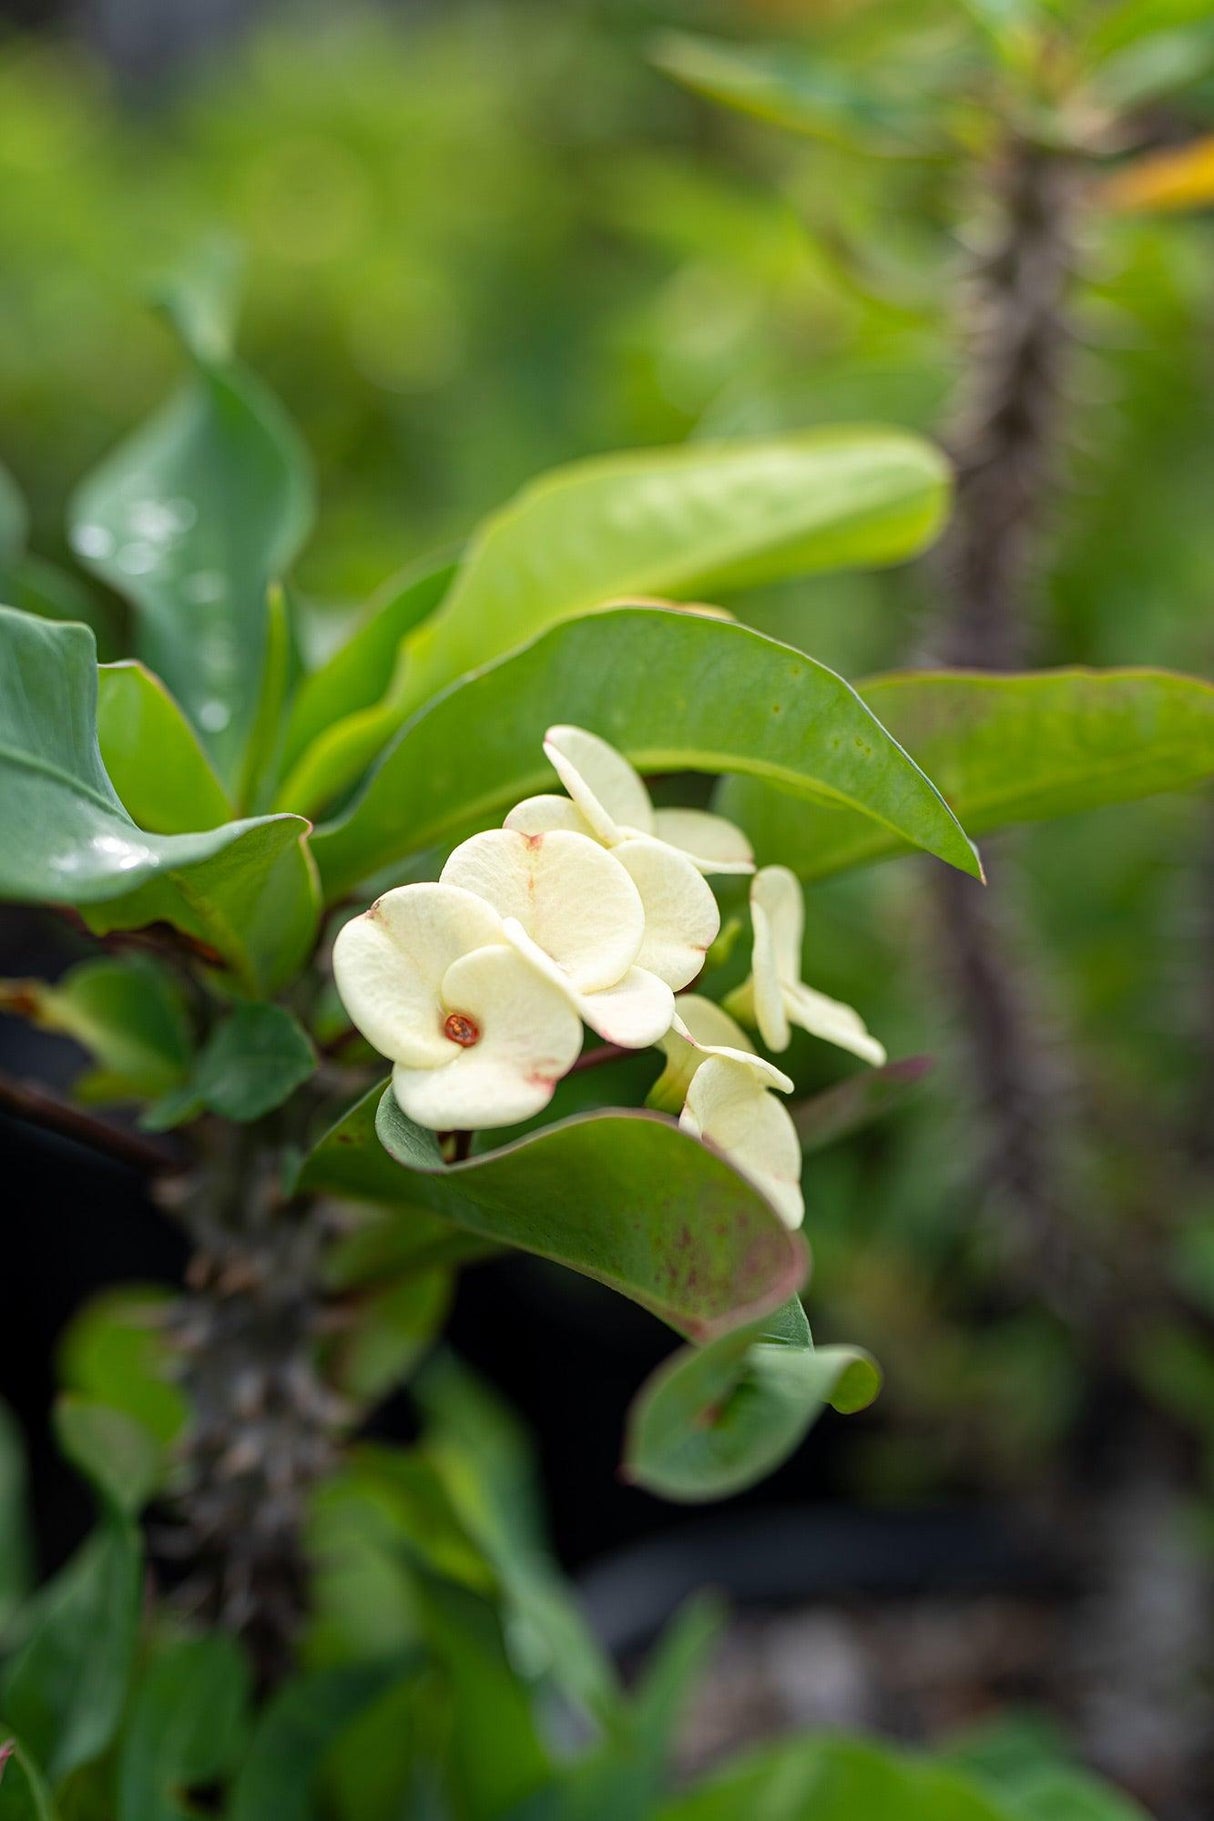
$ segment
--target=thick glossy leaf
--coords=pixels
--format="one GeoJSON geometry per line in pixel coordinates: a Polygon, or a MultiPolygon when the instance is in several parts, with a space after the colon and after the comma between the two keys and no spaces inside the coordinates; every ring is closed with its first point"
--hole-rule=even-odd
{"type": "Polygon", "coordinates": [[[168,1460],[156,1437],[124,1411],[72,1395],[59,1398],[54,1411],[55,1434],[66,1458],[89,1480],[104,1502],[119,1514],[135,1517],[163,1484],[168,1460]]]}
{"type": "Polygon", "coordinates": [[[316,1783],[323,1758],[343,1731],[415,1666],[409,1662],[394,1658],[385,1663],[358,1663],[314,1671],[288,1683],[275,1696],[258,1721],[232,1789],[227,1821],[319,1821],[316,1783]]]}
{"type": "Polygon", "coordinates": [[[685,1348],[664,1363],[641,1390],[629,1418],[624,1467],[627,1478],[660,1496],[687,1503],[714,1500],[740,1491],[772,1471],[795,1450],[827,1404],[847,1413],[870,1404],[880,1387],[879,1370],[868,1355],[853,1347],[814,1348],[800,1302],[795,1300],[766,1321],[725,1336],[701,1349],[685,1348]]]}
{"type": "MultiPolygon", "coordinates": [[[[408,1199],[481,1239],[533,1252],[598,1280],[627,1295],[682,1332],[706,1339],[779,1304],[800,1287],[808,1268],[804,1242],[784,1228],[766,1200],[726,1163],[664,1118],[640,1112],[614,1112],[570,1119],[469,1162],[444,1168],[434,1135],[411,1124],[387,1090],[380,1100],[375,1127],[380,1142],[406,1175],[408,1199]]],[[[303,1185],[337,1193],[366,1178],[356,1154],[368,1141],[367,1098],[322,1140],[303,1171],[303,1185]]]]}
{"type": "Polygon", "coordinates": [[[198,1054],[187,1080],[150,1110],[144,1122],[152,1129],[165,1129],[208,1109],[224,1118],[243,1123],[256,1120],[283,1103],[314,1072],[318,1062],[312,1044],[295,1018],[284,1007],[267,1003],[240,1004],[221,1021],[198,1054]]]}
{"type": "Polygon", "coordinates": [[[184,1000],[172,976],[143,957],[104,958],[79,964],[53,986],[35,979],[0,981],[0,1010],[23,1017],[39,1027],[71,1037],[89,1052],[96,1067],[75,1084],[78,1096],[94,1101],[136,1099],[163,1094],[182,1080],[190,1059],[190,1030],[184,1000]]]}
{"type": "Polygon", "coordinates": [[[162,835],[140,830],[120,803],[101,761],[96,734],[96,670],[92,636],[84,627],[52,624],[0,608],[0,899],[69,904],[87,910],[90,924],[101,932],[166,920],[214,950],[250,989],[273,987],[295,971],[314,939],[318,914],[313,869],[303,841],[307,823],[290,816],[253,818],[201,833],[162,835]]]}
{"type": "MultiPolygon", "coordinates": [[[[1192,786],[1214,775],[1214,687],[1194,677],[1148,669],[1095,671],[1075,669],[1016,675],[968,673],[896,673],[859,684],[860,693],[880,720],[930,774],[971,835],[1192,786]]],[[[783,862],[808,880],[907,851],[904,841],[852,812],[797,801],[752,779],[731,779],[723,786],[718,807],[746,827],[761,862],[783,862]]]]}
{"type": "Polygon", "coordinates": [[[285,716],[300,665],[295,629],[285,588],[277,582],[267,592],[266,656],[236,797],[240,807],[260,811],[271,806],[285,734],[285,716]]]}
{"type": "Polygon", "coordinates": [[[857,1740],[795,1738],[759,1749],[712,1778],[706,1785],[664,1806],[659,1821],[738,1821],[739,1816],[779,1816],[785,1821],[915,1821],[1010,1821],[1008,1811],[961,1774],[890,1747],[857,1740]]]}
{"type": "Polygon", "coordinates": [[[409,640],[405,707],[412,710],[460,676],[552,626],[627,595],[662,595],[685,599],[788,575],[901,560],[921,549],[938,531],[947,500],[947,470],[938,452],[912,435],[880,428],[815,429],[779,439],[689,446],[596,458],[553,472],[534,483],[480,529],[442,606],[409,640]]]}
{"type": "Polygon", "coordinates": [[[513,1659],[523,1675],[548,1675],[560,1695],[609,1728],[619,1715],[620,1691],[611,1664],[597,1644],[553,1558],[543,1532],[538,1474],[522,1427],[486,1385],[481,1384],[449,1354],[432,1361],[417,1383],[416,1394],[426,1420],[425,1445],[461,1522],[494,1567],[501,1584],[513,1659]]]}
{"type": "Polygon", "coordinates": [[[275,401],[253,378],[235,365],[198,358],[194,374],[163,409],[108,457],[80,489],[71,507],[71,538],[79,558],[135,606],[138,623],[137,653],[165,682],[200,732],[227,783],[235,783],[255,710],[266,653],[266,587],[285,571],[307,534],[313,514],[309,466],[296,434],[275,401]]]}
{"type": "Polygon", "coordinates": [[[182,1821],[196,1810],[184,1800],[190,1788],[210,1783],[232,1767],[242,1744],[251,1681],[243,1655],[236,1642],[219,1631],[205,1636],[177,1640],[161,1648],[146,1666],[137,1687],[118,1762],[118,1795],[116,1821],[182,1821]]]}
{"type": "Polygon", "coordinates": [[[189,722],[160,679],[134,660],[100,667],[98,678],[98,736],[103,764],[127,812],[144,828],[164,835],[214,827],[233,818],[233,807],[189,722]]]}
{"type": "Polygon", "coordinates": [[[741,771],[811,798],[846,804],[884,837],[909,840],[968,872],[978,865],[966,836],[935,788],[835,673],[759,633],[731,622],[659,607],[620,608],[552,629],[526,648],[452,689],[406,726],[348,813],[315,836],[315,850],[329,894],[336,897],[379,866],[497,819],[525,795],[553,787],[542,749],[543,733],[555,721],[570,721],[606,737],[643,770],[741,771]]]}
{"type": "Polygon", "coordinates": [[[19,1739],[14,1738],[0,1715],[0,1821],[57,1821],[57,1811],[42,1773],[19,1739]]]}
{"type": "Polygon", "coordinates": [[[881,1067],[857,1073],[812,1098],[793,1103],[790,1110],[805,1152],[818,1151],[860,1130],[910,1099],[933,1066],[932,1057],[918,1056],[899,1060],[881,1067]]]}
{"type": "Polygon", "coordinates": [[[39,1593],[30,1633],[0,1682],[0,1710],[44,1769],[51,1786],[102,1754],[113,1739],[124,1707],[136,1640],[140,1592],[141,1553],[137,1531],[128,1522],[110,1518],[92,1535],[62,1571],[39,1593]]]}
{"type": "Polygon", "coordinates": [[[0,1403],[0,1641],[29,1589],[32,1559],[27,1517],[27,1481],[23,1441],[15,1421],[4,1405],[0,1403]]]}
{"type": "Polygon", "coordinates": [[[781,127],[863,153],[890,156],[921,156],[941,151],[938,128],[928,105],[904,89],[882,93],[879,67],[854,76],[844,66],[823,59],[806,46],[747,45],[681,33],[665,33],[652,53],[658,66],[688,88],[742,112],[781,127]]]}
{"type": "Polygon", "coordinates": [[[410,662],[402,646],[408,634],[434,611],[448,590],[457,566],[446,561],[408,572],[372,604],[365,619],[322,668],[306,678],[296,695],[286,736],[284,766],[289,768],[276,802],[310,814],[345,792],[358,779],[402,723],[410,662]]]}

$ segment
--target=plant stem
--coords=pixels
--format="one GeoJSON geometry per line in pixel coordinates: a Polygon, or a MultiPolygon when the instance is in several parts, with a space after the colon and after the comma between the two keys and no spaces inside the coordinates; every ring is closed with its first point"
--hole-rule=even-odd
{"type": "Polygon", "coordinates": [[[187,1606],[244,1638],[263,1686],[272,1686],[288,1670],[305,1608],[306,1579],[302,1540],[310,1491],[333,1463],[336,1441],[349,1413],[319,1375],[315,1356],[324,1321],[318,1284],[323,1229],[315,1207],[302,1200],[287,1201],[278,1191],[280,1151],[264,1128],[212,1124],[207,1129],[208,1151],[180,1212],[197,1248],[171,1328],[193,1417],[182,1448],[183,1475],[177,1502],[180,1528],[174,1552],[187,1558],[190,1573],[178,1596],[187,1606]]]}
{"type": "Polygon", "coordinates": [[[0,1109],[33,1126],[71,1139],[118,1162],[152,1176],[169,1174],[181,1168],[180,1162],[168,1148],[110,1123],[59,1098],[37,1085],[21,1081],[0,1071],[0,1109]]]}

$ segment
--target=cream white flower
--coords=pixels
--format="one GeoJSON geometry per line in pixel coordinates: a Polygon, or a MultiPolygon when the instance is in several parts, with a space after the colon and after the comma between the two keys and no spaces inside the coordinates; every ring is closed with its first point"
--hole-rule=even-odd
{"type": "Polygon", "coordinates": [[[573,828],[589,834],[610,848],[639,837],[654,839],[690,858],[694,866],[703,873],[749,873],[754,870],[753,855],[744,833],[722,817],[694,809],[655,809],[645,784],[630,763],[605,740],[579,727],[559,725],[548,728],[543,749],[570,796],[544,795],[528,799],[511,812],[506,825],[534,833],[545,827],[573,828]]]}
{"type": "Polygon", "coordinates": [[[338,992],[354,1024],[375,1048],[394,1062],[392,1089],[405,1114],[432,1130],[477,1129],[515,1123],[541,1111],[581,1050],[581,1023],[567,995],[510,942],[503,919],[480,897],[449,884],[426,882],[393,889],[341,929],[334,944],[333,965],[338,992]]]}
{"type": "Polygon", "coordinates": [[[801,1226],[804,1216],[804,1202],[800,1184],[802,1157],[800,1140],[787,1109],[773,1095],[793,1091],[792,1079],[754,1053],[746,1035],[718,1005],[697,995],[685,995],[676,1000],[676,1019],[663,1044],[668,1066],[650,1098],[650,1104],[669,1105],[673,1095],[684,1100],[680,1126],[716,1149],[766,1195],[790,1229],[801,1226]]]}
{"type": "Polygon", "coordinates": [[[885,1062],[885,1048],[870,1034],[856,1010],[805,985],[801,978],[801,958],[804,921],[804,903],[800,884],[789,868],[773,866],[762,869],[752,881],[750,896],[753,931],[752,977],[726,1001],[733,1011],[757,1026],[767,1048],[780,1052],[788,1047],[793,1024],[880,1067],[885,1062]]]}
{"type": "Polygon", "coordinates": [[[443,869],[441,881],[475,895],[499,914],[507,940],[543,975],[562,990],[579,1017],[608,1041],[630,1048],[646,1047],[666,1034],[673,1016],[673,995],[669,982],[641,963],[647,939],[645,912],[634,876],[615,855],[584,834],[559,828],[531,835],[509,827],[473,836],[454,850],[443,869]]]}
{"type": "Polygon", "coordinates": [[[556,829],[579,832],[609,848],[634,879],[644,905],[647,933],[637,962],[676,989],[688,984],[702,970],[705,954],[720,929],[719,908],[701,874],[708,872],[749,872],[754,865],[744,835],[723,819],[695,810],[655,810],[642,780],[625,758],[599,737],[575,727],[558,726],[548,729],[544,749],[570,796],[542,795],[525,800],[507,815],[505,826],[532,835],[556,829]]]}

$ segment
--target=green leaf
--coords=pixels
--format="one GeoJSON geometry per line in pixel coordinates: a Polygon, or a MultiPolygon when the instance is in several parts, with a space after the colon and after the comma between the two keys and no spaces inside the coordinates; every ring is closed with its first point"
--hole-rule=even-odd
{"type": "Polygon", "coordinates": [[[653,50],[653,61],[666,73],[691,90],[760,120],[843,148],[877,156],[912,157],[938,155],[943,146],[927,99],[887,90],[883,95],[879,67],[854,78],[846,68],[817,55],[807,46],[747,45],[678,32],[663,33],[653,50]]]}
{"type": "Polygon", "coordinates": [[[184,1799],[191,1788],[212,1782],[233,1767],[243,1742],[250,1689],[248,1667],[236,1642],[219,1631],[206,1636],[176,1640],[159,1650],[149,1663],[137,1687],[119,1758],[117,1821],[181,1821],[198,1811],[184,1799]]]}
{"type": "MultiPolygon", "coordinates": [[[[971,835],[1192,786],[1214,775],[1214,686],[1191,676],[1146,669],[1096,671],[1075,669],[1007,676],[949,672],[889,674],[858,685],[863,698],[880,720],[929,772],[971,835]]],[[[717,808],[741,822],[754,842],[759,863],[781,861],[809,880],[907,851],[904,840],[849,811],[795,801],[754,779],[732,779],[723,786],[717,808]]]]}
{"type": "Polygon", "coordinates": [[[149,1098],[166,1092],[183,1078],[189,1062],[191,1043],[186,1007],[175,981],[148,958],[106,958],[79,963],[54,986],[34,979],[0,981],[0,1010],[18,1015],[44,1029],[71,1037],[89,1052],[97,1067],[77,1085],[77,1094],[94,1101],[149,1098]]]}
{"type": "Polygon", "coordinates": [[[167,1469],[167,1456],[152,1433],[124,1411],[68,1394],[57,1401],[54,1412],[55,1435],[65,1456],[88,1480],[106,1504],[122,1515],[135,1517],[163,1485],[167,1469]]]}
{"type": "Polygon", "coordinates": [[[450,1308],[453,1286],[451,1271],[442,1267],[410,1274],[377,1288],[360,1298],[350,1314],[351,1322],[327,1354],[327,1374],[342,1392],[365,1402],[376,1402],[409,1376],[439,1334],[450,1308]]]}
{"type": "Polygon", "coordinates": [[[366,1184],[356,1153],[379,1140],[388,1154],[387,1167],[402,1170],[401,1201],[419,1204],[482,1239],[527,1250],[596,1279],[628,1296],[682,1332],[706,1339],[779,1304],[800,1287],[808,1270],[804,1242],[785,1228],[760,1193],[718,1156],[663,1118],[641,1112],[612,1112],[573,1118],[465,1163],[444,1168],[434,1135],[409,1122],[387,1090],[372,1121],[376,1088],[321,1141],[303,1170],[303,1186],[340,1194],[349,1179],[366,1184]]]}
{"type": "Polygon", "coordinates": [[[23,612],[57,622],[76,622],[88,625],[96,637],[99,653],[106,658],[119,655],[123,644],[119,612],[109,599],[82,584],[75,576],[36,556],[27,555],[6,568],[0,563],[0,601],[23,612]]]}
{"type": "Polygon", "coordinates": [[[92,635],[83,626],[55,625],[0,608],[0,899],[67,904],[82,908],[98,933],[166,920],[215,951],[250,989],[271,988],[292,975],[312,945],[318,917],[314,872],[304,842],[307,824],[289,815],[249,819],[200,833],[164,835],[141,831],[122,807],[101,761],[96,734],[97,676],[92,635]]]}
{"type": "Polygon", "coordinates": [[[123,1412],[167,1450],[184,1428],[189,1413],[184,1395],[172,1376],[172,1354],[166,1339],[164,1318],[172,1299],[160,1288],[124,1286],[107,1290],[90,1300],[73,1318],[58,1346],[58,1376],[65,1389],[81,1398],[123,1412]]]}
{"type": "Polygon", "coordinates": [[[140,1599],[141,1551],[138,1533],[129,1522],[111,1517],[90,1537],[62,1571],[37,1596],[25,1642],[8,1666],[0,1686],[0,1710],[41,1764],[53,1788],[75,1770],[102,1755],[114,1737],[125,1704],[136,1639],[140,1599]]]}
{"type": "Polygon", "coordinates": [[[0,1404],[0,1644],[11,1620],[29,1591],[32,1563],[32,1555],[27,1516],[27,1480],[23,1439],[15,1421],[4,1404],[0,1404]]]}
{"type": "Polygon", "coordinates": [[[910,840],[969,873],[979,866],[963,830],[935,788],[836,673],[740,624],[665,608],[619,608],[551,629],[531,645],[453,688],[406,726],[346,815],[318,832],[313,845],[329,896],[340,896],[369,873],[406,855],[453,839],[500,818],[522,797],[553,786],[542,748],[544,731],[555,722],[573,722],[606,737],[643,770],[738,771],[812,798],[843,804],[882,838],[910,840]]]}
{"type": "Polygon", "coordinates": [[[213,828],[231,819],[234,810],[194,731],[163,683],[142,665],[130,660],[100,667],[98,677],[98,737],[103,765],[126,810],[142,827],[164,835],[213,828]]]}
{"type": "Polygon", "coordinates": [[[595,458],[555,471],[533,483],[479,530],[440,609],[410,636],[404,707],[413,710],[455,679],[558,623],[630,594],[688,597],[816,571],[899,561],[924,548],[941,526],[948,490],[946,465],[933,447],[906,433],[880,428],[820,428],[776,439],[699,444],[595,458]]]}
{"type": "Polygon", "coordinates": [[[238,797],[239,805],[259,811],[270,806],[285,732],[285,718],[299,662],[286,591],[278,582],[270,587],[267,600],[267,648],[260,689],[246,751],[238,797]]]}
{"type": "Polygon", "coordinates": [[[268,585],[283,574],[306,537],[314,511],[309,466],[296,434],[275,400],[246,371],[196,350],[196,370],[166,406],[109,456],[79,490],[70,508],[72,546],[82,561],[134,605],[137,617],[137,654],[163,680],[201,733],[225,782],[235,784],[257,703],[266,653],[268,585]]]}
{"type": "Polygon", "coordinates": [[[321,1812],[315,1795],[318,1776],[325,1754],[348,1726],[415,1668],[411,1661],[395,1658],[383,1663],[357,1663],[318,1670],[291,1680],[276,1694],[259,1719],[232,1789],[226,1821],[318,1821],[321,1812]]]}
{"type": "Polygon", "coordinates": [[[794,1103],[790,1109],[805,1153],[817,1151],[854,1134],[910,1099],[933,1066],[932,1058],[918,1055],[855,1074],[812,1098],[794,1103]]]}
{"type": "Polygon", "coordinates": [[[858,1740],[795,1738],[760,1748],[714,1776],[706,1785],[665,1805],[657,1821],[738,1821],[739,1816],[751,1815],[773,1821],[870,1821],[988,1821],[1009,1821],[1008,1812],[962,1775],[894,1748],[858,1740]]]}
{"type": "Polygon", "coordinates": [[[766,1321],[724,1336],[701,1349],[682,1349],[663,1364],[642,1389],[630,1413],[623,1471],[631,1481],[664,1498],[685,1502],[715,1500],[743,1490],[775,1469],[794,1451],[827,1405],[849,1413],[870,1403],[880,1388],[879,1370],[868,1354],[849,1346],[814,1348],[800,1302],[795,1300],[766,1321]]]}
{"type": "Polygon", "coordinates": [[[447,592],[457,567],[452,561],[407,571],[372,602],[365,618],[325,665],[304,680],[293,703],[285,740],[284,767],[290,768],[276,799],[276,807],[287,805],[309,814],[338,797],[356,781],[402,723],[410,660],[403,648],[407,635],[432,613],[447,592]]]}
{"type": "Polygon", "coordinates": [[[505,1598],[507,1631],[514,1661],[523,1675],[548,1675],[559,1693],[605,1727],[614,1723],[620,1710],[620,1692],[612,1666],[596,1642],[551,1555],[543,1533],[538,1477],[522,1427],[494,1394],[447,1354],[429,1363],[414,1390],[426,1420],[425,1446],[462,1524],[496,1570],[505,1598]]]}
{"type": "Polygon", "coordinates": [[[206,1109],[241,1124],[254,1121],[280,1105],[316,1071],[317,1058],[310,1040],[296,1019],[284,1007],[267,1003],[240,1004],[222,1019],[199,1052],[187,1082],[150,1110],[144,1122],[150,1129],[165,1129],[206,1109]]]}
{"type": "Polygon", "coordinates": [[[0,1716],[0,1821],[57,1821],[57,1811],[40,1770],[26,1751],[20,1739],[15,1738],[0,1716]]]}

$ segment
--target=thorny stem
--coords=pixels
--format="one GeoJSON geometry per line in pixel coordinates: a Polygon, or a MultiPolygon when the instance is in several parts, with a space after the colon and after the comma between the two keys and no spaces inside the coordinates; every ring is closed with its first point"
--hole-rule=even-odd
{"type": "Polygon", "coordinates": [[[185,1292],[169,1325],[193,1417],[182,1447],[182,1479],[176,1500],[177,1530],[169,1538],[171,1552],[189,1565],[177,1598],[191,1610],[245,1638],[262,1685],[273,1685],[289,1667],[304,1608],[305,1574],[302,1541],[309,1493],[333,1463],[336,1440],[351,1415],[319,1375],[314,1354],[325,1324],[319,1285],[319,1256],[324,1234],[316,1207],[301,1199],[288,1200],[279,1191],[280,1146],[264,1124],[245,1127],[207,1122],[201,1166],[176,1209],[196,1245],[185,1292]]]}
{"type": "MultiPolygon", "coordinates": [[[[1034,644],[1029,606],[1034,562],[1055,469],[1064,372],[1069,350],[1068,292],[1075,261],[1076,171],[1068,158],[1012,137],[991,174],[989,201],[994,216],[962,286],[966,360],[951,447],[957,474],[956,512],[939,561],[944,605],[932,656],[950,664],[997,670],[1024,664],[1034,644]]],[[[989,890],[941,868],[935,887],[941,946],[959,1012],[968,1079],[973,1083],[982,1136],[981,1176],[1002,1231],[1009,1225],[1025,1279],[1056,1302],[1073,1302],[1070,1258],[1059,1272],[1069,1227],[1057,1186],[1072,1089],[1062,1047],[1046,1033],[1047,994],[1031,967],[1006,869],[989,890]]]]}

